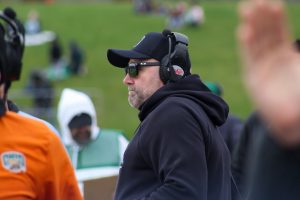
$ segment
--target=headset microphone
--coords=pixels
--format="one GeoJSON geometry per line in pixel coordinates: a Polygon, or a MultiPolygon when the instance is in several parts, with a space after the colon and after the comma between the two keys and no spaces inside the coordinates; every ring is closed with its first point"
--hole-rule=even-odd
{"type": "MultiPolygon", "coordinates": [[[[172,43],[171,38],[173,35],[173,34],[170,30],[166,29],[161,33],[166,37],[167,37],[169,41],[167,42],[169,42],[168,45],[169,45],[168,48],[168,56],[167,54],[168,60],[170,62],[171,60],[171,53],[172,43]]],[[[169,63],[168,63],[169,66],[170,63],[169,63]]]]}

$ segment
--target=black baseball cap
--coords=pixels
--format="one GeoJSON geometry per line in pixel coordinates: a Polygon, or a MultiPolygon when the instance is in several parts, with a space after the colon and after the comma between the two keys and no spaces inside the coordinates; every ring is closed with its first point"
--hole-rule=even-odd
{"type": "Polygon", "coordinates": [[[143,36],[141,40],[130,50],[126,50],[110,49],[107,52],[107,57],[109,62],[113,65],[117,67],[124,68],[127,66],[130,59],[149,59],[153,58],[159,61],[161,61],[163,57],[167,55],[168,53],[169,43],[168,39],[163,33],[155,32],[150,32],[143,36]]]}

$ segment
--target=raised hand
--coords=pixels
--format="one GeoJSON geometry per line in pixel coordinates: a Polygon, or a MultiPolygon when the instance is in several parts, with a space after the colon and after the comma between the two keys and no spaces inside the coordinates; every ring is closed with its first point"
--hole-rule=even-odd
{"type": "Polygon", "coordinates": [[[282,144],[291,146],[292,145],[300,144],[300,54],[293,46],[293,42],[290,38],[290,34],[286,17],[283,3],[279,1],[263,0],[249,0],[242,3],[239,9],[239,13],[241,22],[238,31],[238,39],[243,67],[245,84],[256,107],[266,121],[270,126],[274,135],[282,144]]]}

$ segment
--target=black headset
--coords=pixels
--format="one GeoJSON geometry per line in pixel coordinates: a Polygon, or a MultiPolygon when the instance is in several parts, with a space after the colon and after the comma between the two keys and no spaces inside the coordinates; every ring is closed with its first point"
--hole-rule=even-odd
{"type": "Polygon", "coordinates": [[[4,26],[1,22],[0,25],[1,33],[2,38],[1,39],[4,43],[4,48],[1,47],[1,51],[0,53],[3,58],[1,62],[3,72],[1,72],[5,74],[5,80],[10,81],[19,80],[21,72],[22,66],[22,60],[24,49],[25,44],[25,40],[24,36],[25,34],[25,30],[21,22],[17,19],[16,14],[14,10],[10,8],[6,8],[2,11],[0,11],[0,19],[5,22],[4,26]]]}
{"type": "MultiPolygon", "coordinates": [[[[169,45],[168,50],[168,54],[162,58],[160,68],[160,72],[159,70],[160,77],[164,84],[168,83],[169,82],[175,82],[180,79],[181,79],[187,75],[189,75],[183,69],[180,65],[190,65],[190,61],[189,59],[187,45],[188,47],[188,38],[186,35],[168,30],[164,30],[162,34],[168,38],[168,43],[169,45]],[[174,45],[173,50],[172,52],[172,46],[174,45]]],[[[188,66],[183,66],[183,67],[187,67],[188,66]]]]}

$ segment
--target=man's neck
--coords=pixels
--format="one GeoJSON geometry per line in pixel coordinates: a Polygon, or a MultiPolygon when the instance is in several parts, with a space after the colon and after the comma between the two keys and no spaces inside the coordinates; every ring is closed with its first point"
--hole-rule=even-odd
{"type": "Polygon", "coordinates": [[[0,87],[0,116],[4,115],[5,113],[8,109],[7,103],[6,100],[5,89],[4,84],[1,84],[0,87]]]}

